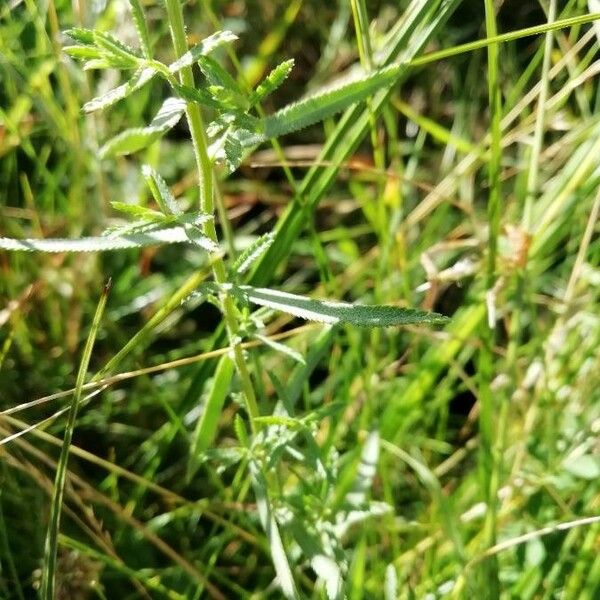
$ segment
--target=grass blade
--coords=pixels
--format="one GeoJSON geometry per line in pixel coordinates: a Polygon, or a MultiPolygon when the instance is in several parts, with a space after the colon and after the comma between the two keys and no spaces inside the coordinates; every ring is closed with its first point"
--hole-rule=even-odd
{"type": "Polygon", "coordinates": [[[42,575],[41,596],[42,600],[55,600],[57,549],[61,514],[67,470],[69,451],[74,431],[78,408],[94,344],[111,286],[110,280],[104,288],[100,298],[82,356],[77,376],[75,392],[69,410],[63,443],[57,468],[51,505],[49,522],[44,551],[44,561],[42,575]]]}
{"type": "Polygon", "coordinates": [[[210,393],[204,407],[202,414],[197,423],[190,454],[190,460],[188,468],[188,479],[192,477],[198,465],[198,457],[211,446],[216,434],[218,422],[222,409],[225,400],[229,391],[234,369],[234,363],[229,357],[225,355],[220,360],[216,369],[210,393]]]}

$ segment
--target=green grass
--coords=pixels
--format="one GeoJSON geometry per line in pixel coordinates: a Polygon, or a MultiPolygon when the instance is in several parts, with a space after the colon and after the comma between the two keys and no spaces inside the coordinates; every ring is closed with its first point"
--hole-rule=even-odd
{"type": "Polygon", "coordinates": [[[99,13],[88,3],[23,1],[0,7],[0,534],[0,598],[341,598],[472,598],[591,599],[600,595],[599,429],[600,107],[598,40],[586,2],[503,3],[464,1],[238,3],[112,0],[99,13]],[[145,68],[154,70],[150,81],[105,95],[145,68]],[[86,70],[68,54],[86,58],[102,68],[86,70]],[[98,306],[101,288],[109,277],[114,285],[98,306]]]}

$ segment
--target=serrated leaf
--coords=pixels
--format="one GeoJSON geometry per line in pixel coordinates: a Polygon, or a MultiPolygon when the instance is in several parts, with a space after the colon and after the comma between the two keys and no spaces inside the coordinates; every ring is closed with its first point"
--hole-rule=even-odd
{"type": "Polygon", "coordinates": [[[148,29],[142,6],[140,0],[128,0],[131,10],[133,19],[136,29],[142,53],[145,58],[151,58],[152,54],[150,45],[148,29]]]}
{"type": "Polygon", "coordinates": [[[189,224],[184,225],[184,229],[188,238],[192,243],[201,248],[211,253],[216,253],[219,249],[218,245],[200,231],[200,229],[195,225],[189,224]]]}
{"type": "Polygon", "coordinates": [[[223,147],[224,151],[225,161],[229,172],[235,171],[241,163],[243,159],[243,150],[242,145],[236,131],[234,131],[225,136],[224,145],[223,147]]]}
{"type": "MultiPolygon", "coordinates": [[[[211,85],[219,86],[226,89],[240,97],[244,96],[239,86],[235,80],[219,63],[209,56],[200,56],[198,60],[198,64],[203,74],[211,85]]],[[[248,105],[247,99],[245,100],[246,106],[248,105]]]]}
{"type": "Polygon", "coordinates": [[[251,96],[250,101],[251,105],[254,105],[260,102],[267,96],[277,89],[285,80],[289,75],[294,65],[294,60],[290,59],[280,64],[272,70],[258,86],[251,96]]]}
{"type": "Polygon", "coordinates": [[[128,215],[152,221],[156,221],[158,219],[164,218],[164,215],[160,212],[138,205],[124,203],[116,201],[112,201],[110,204],[115,210],[128,215]]]}
{"type": "Polygon", "coordinates": [[[204,89],[194,88],[173,82],[172,86],[175,93],[180,97],[187,101],[196,103],[202,106],[218,110],[222,109],[221,105],[204,89]]]}
{"type": "Polygon", "coordinates": [[[218,85],[209,85],[207,89],[209,93],[219,105],[224,109],[246,111],[249,106],[248,100],[242,95],[228,88],[218,85]]]}
{"type": "Polygon", "coordinates": [[[92,46],[84,45],[75,45],[71,46],[64,46],[62,51],[73,58],[81,60],[98,59],[102,57],[101,52],[96,48],[92,46]]]}
{"type": "Polygon", "coordinates": [[[85,28],[81,28],[75,27],[76,28],[71,28],[65,31],[66,35],[79,42],[86,45],[90,45],[94,44],[94,31],[90,29],[85,28]]]}
{"type": "Polygon", "coordinates": [[[197,61],[202,56],[208,55],[221,45],[237,40],[237,36],[231,31],[226,30],[219,31],[206,38],[183,55],[170,65],[169,70],[173,75],[185,67],[190,66],[197,61]]]}
{"type": "Polygon", "coordinates": [[[381,89],[391,86],[400,76],[407,66],[403,64],[395,64],[367,74],[362,77],[328,89],[320,93],[291,104],[264,119],[264,135],[265,139],[281,136],[304,128],[330,117],[354,104],[365,100],[381,89]]]}
{"type": "Polygon", "coordinates": [[[0,250],[17,251],[36,251],[53,253],[70,252],[86,252],[109,251],[130,248],[138,248],[161,244],[189,242],[188,237],[183,227],[173,227],[145,233],[141,233],[122,236],[109,236],[89,237],[77,239],[25,239],[21,240],[6,238],[0,238],[0,250]]]}
{"type": "Polygon", "coordinates": [[[259,237],[241,253],[234,263],[232,269],[237,275],[241,275],[248,271],[250,267],[254,264],[271,245],[275,237],[274,232],[270,232],[259,237]]]}
{"type": "Polygon", "coordinates": [[[235,416],[233,425],[236,436],[241,446],[245,448],[249,447],[249,440],[247,431],[244,423],[242,419],[238,413],[235,416]]]}
{"type": "Polygon", "coordinates": [[[185,110],[185,102],[178,98],[168,98],[163,104],[149,126],[142,128],[137,128],[126,130],[108,142],[101,148],[99,153],[101,158],[105,158],[109,156],[127,155],[146,147],[159,138],[176,125],[185,110]]]}
{"type": "Polygon", "coordinates": [[[142,173],[151,192],[155,200],[165,214],[180,215],[182,211],[164,179],[153,168],[148,165],[142,165],[142,173]]]}
{"type": "Polygon", "coordinates": [[[209,157],[214,161],[218,163],[225,163],[228,173],[234,172],[241,164],[245,156],[244,149],[260,142],[262,138],[258,135],[250,131],[243,129],[237,129],[229,128],[209,146],[208,151],[209,157]]]}
{"type": "Polygon", "coordinates": [[[127,45],[111,34],[103,32],[94,31],[94,41],[96,45],[107,59],[115,59],[117,63],[121,62],[134,67],[138,64],[141,58],[135,50],[127,45]]]}
{"type": "Polygon", "coordinates": [[[148,83],[158,72],[152,68],[142,68],[135,72],[133,76],[125,83],[86,103],[83,107],[84,112],[88,113],[107,108],[119,101],[125,98],[148,83]]]}
{"type": "Polygon", "coordinates": [[[387,305],[364,305],[318,300],[302,296],[265,288],[255,288],[251,286],[232,286],[237,288],[237,292],[245,296],[250,302],[284,312],[300,318],[333,324],[347,324],[365,327],[388,327],[408,324],[427,323],[441,323],[448,319],[442,315],[415,309],[410,309],[387,305]]]}
{"type": "Polygon", "coordinates": [[[270,415],[266,416],[255,417],[254,421],[258,424],[270,426],[280,426],[295,430],[304,427],[304,424],[300,420],[290,417],[282,415],[270,415]]]}

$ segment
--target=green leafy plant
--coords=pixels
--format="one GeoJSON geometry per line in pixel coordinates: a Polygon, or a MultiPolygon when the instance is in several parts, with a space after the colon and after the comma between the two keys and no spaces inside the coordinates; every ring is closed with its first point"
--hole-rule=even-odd
{"type": "Polygon", "coordinates": [[[473,22],[445,25],[461,0],[390,2],[371,24],[365,0],[322,8],[334,20],[324,46],[307,94],[281,108],[272,93],[293,98],[307,70],[277,51],[301,7],[319,5],[313,0],[286,2],[253,55],[236,56],[255,24],[248,3],[235,3],[222,23],[208,2],[190,3],[197,21],[183,22],[185,2],[129,0],[130,23],[110,1],[102,17],[50,1],[42,6],[28,1],[0,8],[0,174],[10,195],[18,186],[26,208],[8,206],[0,250],[29,252],[3,258],[2,288],[12,299],[1,307],[0,377],[9,398],[0,414],[0,597],[24,599],[38,580],[43,598],[81,597],[236,598],[272,597],[357,600],[374,597],[596,597],[599,586],[595,433],[597,429],[597,244],[599,136],[596,45],[592,14],[577,14],[583,3],[549,1],[547,23],[504,33],[506,8],[487,1],[479,40],[471,41],[473,22]],[[101,324],[104,294],[89,334],[83,331],[96,306],[86,294],[99,269],[118,275],[101,324]],[[100,235],[70,239],[30,238],[22,231],[96,231],[105,225],[104,209],[120,214],[100,235]],[[319,122],[326,142],[299,162],[287,142],[319,141],[319,122]],[[274,203],[244,222],[246,195],[274,203]],[[79,342],[88,339],[72,390],[65,389],[79,342]],[[31,252],[106,252],[106,256],[32,256],[31,252]],[[359,59],[338,80],[322,83],[350,57],[359,59]],[[515,49],[504,43],[541,33],[547,38],[515,49]],[[412,307],[425,291],[424,305],[452,313],[453,319],[412,307]],[[10,399],[51,387],[61,391],[33,400],[10,399]],[[285,180],[261,176],[263,167],[281,168],[285,180]],[[47,543],[34,557],[27,532],[47,543]],[[59,32],[58,22],[94,25],[59,32]],[[48,415],[54,403],[71,395],[70,402],[48,415]],[[33,506],[31,522],[23,518],[23,502],[33,506]],[[443,325],[443,332],[413,326],[443,325]],[[262,144],[273,148],[250,158],[262,144]],[[129,203],[115,200],[124,189],[129,203]]]}
{"type": "MultiPolygon", "coordinates": [[[[315,299],[279,291],[245,285],[238,283],[275,241],[272,233],[261,237],[238,257],[230,255],[231,269],[226,267],[214,224],[216,170],[221,164],[230,173],[239,167],[246,151],[267,140],[303,129],[365,100],[382,89],[389,89],[404,71],[404,64],[394,64],[367,74],[358,72],[352,79],[287,106],[264,118],[250,111],[283,84],[294,66],[291,60],[279,64],[248,94],[211,55],[219,48],[237,40],[230,31],[219,31],[188,50],[179,0],[165,0],[176,61],[165,65],[152,57],[144,11],[139,1],[131,4],[141,50],[133,49],[108,33],[78,28],[66,32],[75,43],[63,50],[82,63],[85,70],[111,68],[134,74],[123,84],[87,102],[82,109],[88,113],[105,110],[160,78],[169,84],[173,96],[166,99],[148,127],[125,130],[102,145],[100,159],[130,154],[148,147],[169,132],[186,114],[198,170],[200,205],[198,212],[182,212],[163,178],[148,165],[141,170],[160,211],[113,201],[112,207],[137,220],[107,231],[102,237],[73,240],[2,240],[2,247],[11,250],[31,250],[52,252],[117,250],[160,243],[189,242],[209,253],[215,283],[203,285],[199,293],[212,298],[223,314],[232,350],[232,361],[224,356],[215,373],[215,382],[193,437],[191,468],[210,447],[235,366],[241,383],[243,399],[253,437],[245,451],[256,495],[260,519],[269,539],[274,566],[285,597],[299,598],[280,534],[269,490],[269,472],[284,449],[290,452],[298,433],[312,446],[309,459],[319,465],[318,451],[311,439],[310,414],[298,422],[289,412],[287,417],[260,417],[248,361],[241,347],[244,331],[254,322],[248,310],[250,303],[298,317],[325,323],[377,328],[411,324],[444,322],[445,316],[391,305],[368,306],[315,299]],[[215,118],[205,129],[201,110],[210,108],[215,118]],[[192,66],[198,64],[204,78],[196,85],[192,66]]],[[[326,584],[330,598],[340,596],[342,573],[323,551],[311,557],[317,575],[335,582],[326,584]]],[[[47,562],[44,589],[45,597],[52,598],[53,565],[47,562]]],[[[51,556],[56,556],[57,525],[53,527],[51,556]]],[[[61,488],[64,484],[64,459],[61,478],[61,488]]],[[[272,348],[283,349],[273,342],[272,348]]]]}

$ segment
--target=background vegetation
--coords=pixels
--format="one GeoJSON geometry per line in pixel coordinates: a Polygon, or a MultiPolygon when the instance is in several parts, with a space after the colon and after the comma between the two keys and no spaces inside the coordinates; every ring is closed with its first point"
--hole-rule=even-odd
{"type": "MultiPolygon", "coordinates": [[[[219,309],[199,298],[180,302],[210,274],[207,255],[194,246],[179,244],[102,253],[0,253],[0,597],[7,600],[35,597],[40,581],[55,473],[81,357],[105,283],[113,279],[87,372],[97,381],[84,391],[70,449],[56,566],[57,598],[276,598],[296,593],[301,598],[597,598],[600,594],[599,452],[600,408],[600,236],[600,110],[598,35],[592,24],[579,24],[443,57],[431,54],[501,33],[590,14],[586,2],[484,2],[480,0],[332,2],[293,0],[289,2],[194,0],[184,4],[190,46],[219,29],[233,30],[240,40],[214,54],[242,85],[253,87],[282,60],[296,60],[289,79],[262,104],[266,114],[330,82],[398,42],[400,56],[414,62],[388,96],[377,95],[354,110],[263,145],[218,185],[238,252],[259,235],[277,229],[277,241],[249,279],[284,291],[331,299],[425,308],[451,317],[447,324],[370,329],[310,323],[260,309],[260,338],[249,331],[244,340],[264,428],[251,459],[240,451],[248,425],[238,378],[228,364],[219,309]],[[198,441],[196,424],[208,401],[223,403],[212,442],[198,441]],[[281,579],[288,563],[295,593],[281,579]],[[277,536],[259,513],[268,507],[277,536]]],[[[147,125],[169,93],[165,84],[155,81],[106,111],[83,115],[81,105],[123,81],[118,70],[87,71],[62,52],[68,27],[83,26],[109,32],[135,47],[139,44],[127,1],[7,0],[0,5],[0,236],[17,239],[92,236],[127,220],[111,200],[157,208],[139,170],[144,162],[159,170],[184,208],[196,211],[198,198],[193,150],[184,121],[138,155],[99,159],[99,147],[123,129],[147,125]]],[[[174,59],[163,2],[143,1],[155,57],[168,64],[174,59]]],[[[220,219],[219,237],[229,236],[220,219]]]]}

